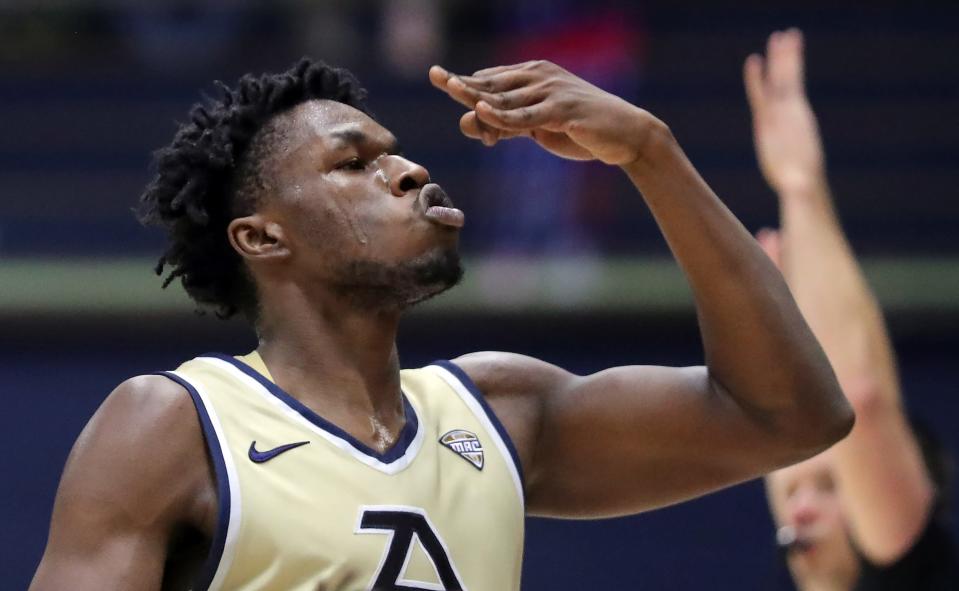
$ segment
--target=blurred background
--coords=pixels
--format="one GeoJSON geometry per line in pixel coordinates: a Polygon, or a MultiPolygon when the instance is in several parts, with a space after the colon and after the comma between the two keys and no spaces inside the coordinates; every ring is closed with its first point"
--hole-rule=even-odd
{"type": "MultiPolygon", "coordinates": [[[[283,69],[305,54],[354,69],[370,92],[372,110],[468,214],[462,246],[468,263],[465,285],[409,315],[399,345],[405,367],[481,349],[504,349],[535,355],[583,374],[620,363],[695,364],[703,361],[689,293],[644,205],[618,170],[559,161],[520,139],[489,150],[458,135],[459,108],[430,87],[425,70],[434,62],[463,73],[505,62],[545,57],[646,108],[667,122],[704,177],[751,231],[776,224],[776,203],[757,170],[741,79],[742,62],[774,29],[797,25],[806,32],[808,89],[825,138],[830,175],[842,219],[889,318],[910,411],[931,425],[955,453],[959,444],[959,3],[883,3],[861,6],[816,0],[790,4],[754,1],[729,3],[551,0],[499,1],[433,0],[33,1],[5,0],[0,4],[0,468],[0,504],[6,521],[0,531],[0,588],[24,589],[42,552],[58,476],[75,437],[106,394],[130,375],[170,368],[204,351],[247,352],[255,342],[245,326],[198,315],[177,285],[162,291],[152,268],[163,246],[163,236],[139,227],[130,212],[149,177],[150,153],[171,140],[175,125],[216,78],[232,84],[242,73],[283,69]]],[[[753,482],[683,505],[628,519],[588,522],[529,520],[524,589],[769,589],[780,572],[761,485],[753,482]]]]}

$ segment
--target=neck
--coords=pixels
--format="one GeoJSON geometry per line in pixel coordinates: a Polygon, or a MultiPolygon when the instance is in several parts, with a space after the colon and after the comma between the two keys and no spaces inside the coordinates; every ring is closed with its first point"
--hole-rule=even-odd
{"type": "Polygon", "coordinates": [[[858,565],[850,569],[838,569],[827,573],[823,572],[812,572],[800,573],[793,569],[793,578],[799,591],[850,591],[854,586],[859,575],[858,565]]]}
{"type": "Polygon", "coordinates": [[[797,588],[801,591],[850,591],[852,587],[851,583],[832,579],[821,579],[811,578],[797,584],[797,588]]]}
{"type": "Polygon", "coordinates": [[[361,310],[335,297],[313,297],[294,287],[286,287],[262,300],[264,305],[257,327],[259,336],[258,351],[279,386],[314,410],[322,409],[321,415],[352,432],[346,423],[354,422],[361,433],[369,428],[369,422],[375,423],[373,431],[384,427],[393,432],[402,427],[403,412],[399,376],[399,361],[395,343],[400,315],[398,311],[380,312],[361,310]]]}

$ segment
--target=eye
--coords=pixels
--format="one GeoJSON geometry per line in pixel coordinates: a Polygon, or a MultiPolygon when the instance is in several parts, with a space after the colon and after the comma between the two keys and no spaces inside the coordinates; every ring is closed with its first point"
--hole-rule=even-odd
{"type": "Polygon", "coordinates": [[[816,485],[818,490],[822,492],[831,492],[835,490],[835,482],[830,474],[825,474],[817,477],[816,485]]]}
{"type": "Polygon", "coordinates": [[[356,171],[360,171],[365,169],[367,165],[367,162],[357,157],[354,157],[338,165],[337,164],[337,169],[342,169],[356,171]]]}

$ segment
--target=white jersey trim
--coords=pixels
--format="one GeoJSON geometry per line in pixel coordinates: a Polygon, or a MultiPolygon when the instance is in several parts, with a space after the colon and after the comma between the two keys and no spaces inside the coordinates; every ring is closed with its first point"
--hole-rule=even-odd
{"type": "Polygon", "coordinates": [[[477,399],[461,381],[452,373],[444,367],[437,365],[429,365],[456,393],[482,424],[494,443],[501,456],[504,460],[514,484],[519,501],[525,513],[525,496],[518,468],[508,447],[490,418],[477,399]]]}
{"type": "MultiPolygon", "coordinates": [[[[280,411],[286,417],[309,430],[351,456],[358,461],[372,468],[389,475],[396,474],[406,469],[416,458],[425,438],[423,425],[419,423],[415,436],[404,454],[390,463],[385,463],[358,450],[346,440],[328,431],[308,420],[295,410],[271,393],[257,381],[227,361],[214,357],[198,357],[194,360],[215,366],[240,381],[263,399],[280,411]]],[[[421,415],[420,409],[416,408],[414,402],[410,400],[417,414],[421,415]]]]}
{"type": "Polygon", "coordinates": [[[221,454],[226,471],[230,495],[229,515],[226,526],[226,535],[223,550],[214,576],[207,589],[211,591],[219,591],[222,587],[236,554],[239,534],[241,514],[241,494],[237,469],[223,428],[211,399],[201,384],[178,371],[167,372],[176,376],[193,387],[200,398],[218,441],[221,454]]]}

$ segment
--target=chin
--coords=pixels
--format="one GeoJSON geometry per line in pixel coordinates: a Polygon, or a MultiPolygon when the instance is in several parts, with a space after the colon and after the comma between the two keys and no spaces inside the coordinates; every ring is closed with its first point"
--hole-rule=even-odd
{"type": "Polygon", "coordinates": [[[339,271],[336,283],[337,290],[357,308],[371,311],[388,312],[401,311],[436,296],[459,283],[464,273],[458,252],[453,248],[439,248],[405,261],[389,263],[380,261],[358,260],[350,262],[339,271]]]}
{"type": "Polygon", "coordinates": [[[410,271],[409,282],[405,285],[396,285],[397,291],[401,293],[405,292],[408,296],[403,307],[409,307],[434,297],[452,288],[460,282],[464,273],[458,251],[454,248],[436,250],[409,262],[407,267],[410,271]]]}

